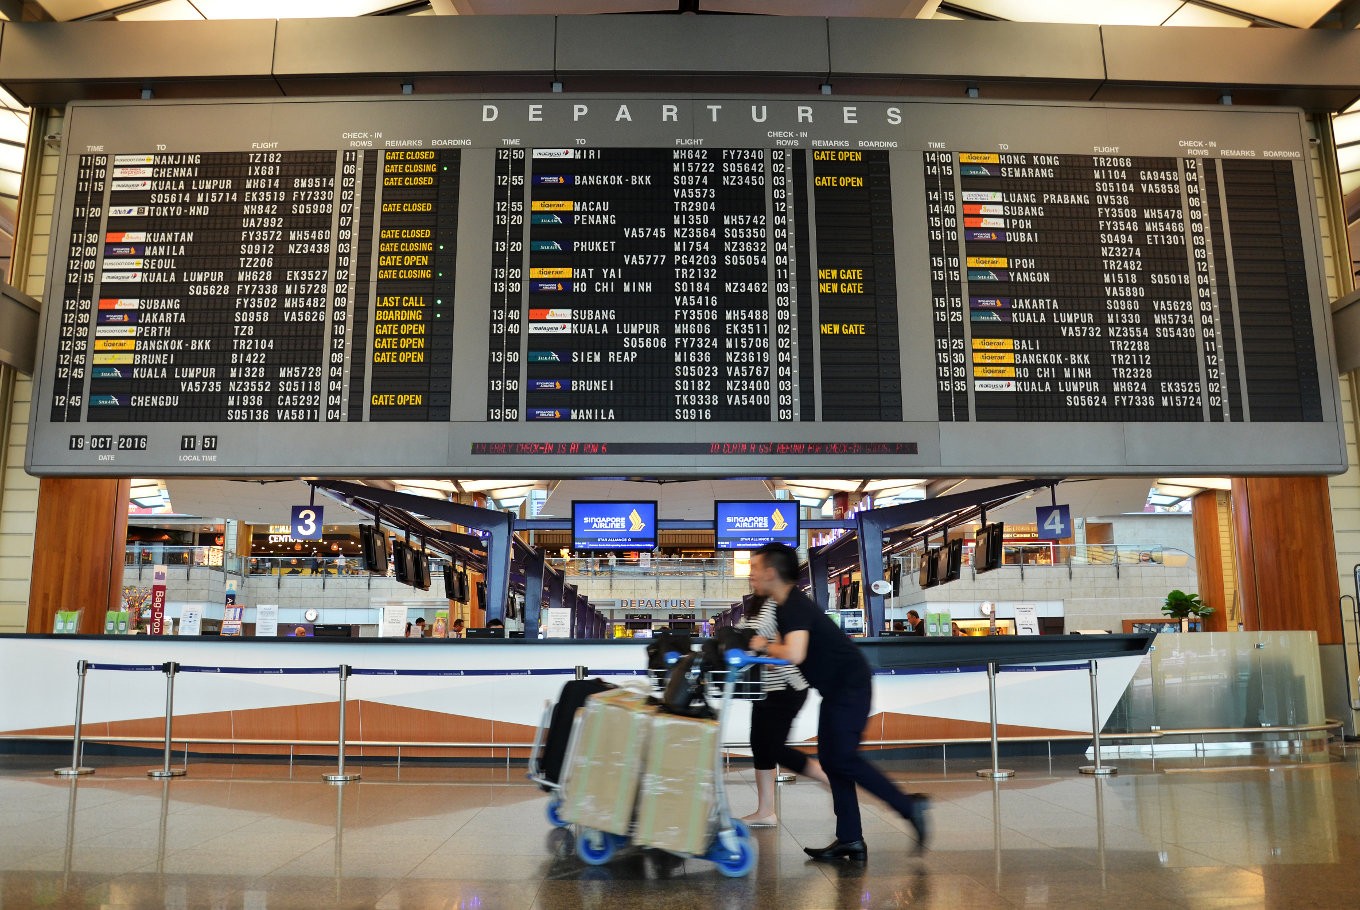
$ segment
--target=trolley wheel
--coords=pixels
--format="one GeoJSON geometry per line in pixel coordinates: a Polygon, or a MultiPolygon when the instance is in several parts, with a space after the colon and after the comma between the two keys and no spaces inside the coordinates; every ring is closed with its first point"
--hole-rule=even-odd
{"type": "Polygon", "coordinates": [[[724,847],[721,841],[715,843],[710,852],[710,857],[724,876],[736,878],[746,876],[756,865],[758,853],[757,844],[747,828],[739,821],[734,820],[734,842],[731,849],[724,847]]]}
{"type": "Polygon", "coordinates": [[[552,826],[556,828],[563,828],[568,827],[569,823],[560,816],[561,800],[555,796],[549,799],[546,808],[546,815],[547,819],[552,826]]]}
{"type": "Polygon", "coordinates": [[[620,841],[613,835],[596,829],[583,828],[578,835],[576,845],[576,851],[579,858],[586,863],[593,866],[603,865],[611,859],[620,841]]]}

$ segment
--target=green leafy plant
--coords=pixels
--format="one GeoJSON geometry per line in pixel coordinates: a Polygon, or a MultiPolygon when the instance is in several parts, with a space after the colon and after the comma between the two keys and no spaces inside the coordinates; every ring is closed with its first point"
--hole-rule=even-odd
{"type": "Polygon", "coordinates": [[[1172,591],[1167,595],[1161,611],[1168,617],[1179,620],[1206,617],[1214,612],[1214,608],[1203,603],[1197,594],[1184,592],[1178,589],[1172,591]]]}

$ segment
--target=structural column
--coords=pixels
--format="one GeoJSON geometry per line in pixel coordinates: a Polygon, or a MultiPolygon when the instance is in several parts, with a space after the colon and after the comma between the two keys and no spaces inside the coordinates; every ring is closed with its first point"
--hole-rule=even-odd
{"type": "Polygon", "coordinates": [[[82,610],[79,632],[90,635],[103,632],[105,611],[120,606],[130,481],[125,479],[48,478],[40,481],[27,627],[29,633],[52,633],[56,613],[63,610],[82,610]]]}
{"type": "Polygon", "coordinates": [[[1209,490],[1195,495],[1192,500],[1193,514],[1194,545],[1198,582],[1198,592],[1203,602],[1215,609],[1205,622],[1205,631],[1236,631],[1241,611],[1241,605],[1237,590],[1231,514],[1229,494],[1225,491],[1209,490]]]}
{"type": "Polygon", "coordinates": [[[1338,605],[1340,593],[1327,478],[1320,477],[1234,477],[1232,489],[1239,586],[1243,625],[1246,630],[1316,630],[1320,646],[1343,643],[1338,605]]]}

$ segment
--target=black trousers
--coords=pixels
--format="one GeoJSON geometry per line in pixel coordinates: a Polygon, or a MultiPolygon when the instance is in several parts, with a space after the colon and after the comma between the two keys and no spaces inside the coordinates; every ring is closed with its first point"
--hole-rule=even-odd
{"type": "Polygon", "coordinates": [[[856,785],[887,803],[904,818],[908,817],[915,798],[900,790],[859,752],[859,746],[870,709],[871,691],[868,687],[824,694],[820,709],[818,733],[818,757],[829,780],[836,820],[836,839],[843,843],[862,839],[861,817],[856,785]]]}
{"type": "Polygon", "coordinates": [[[801,773],[805,769],[808,759],[804,753],[787,746],[788,736],[794,720],[806,701],[808,692],[787,687],[767,693],[765,700],[752,702],[750,741],[755,769],[760,770],[773,770],[780,765],[795,773],[801,773]]]}

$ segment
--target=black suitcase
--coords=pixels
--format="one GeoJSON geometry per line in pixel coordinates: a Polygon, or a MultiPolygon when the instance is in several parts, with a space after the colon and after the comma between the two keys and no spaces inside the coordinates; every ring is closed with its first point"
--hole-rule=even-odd
{"type": "Polygon", "coordinates": [[[601,679],[592,678],[583,680],[573,680],[566,683],[552,711],[544,742],[539,771],[546,781],[556,785],[559,781],[576,713],[591,696],[617,687],[601,679]]]}

